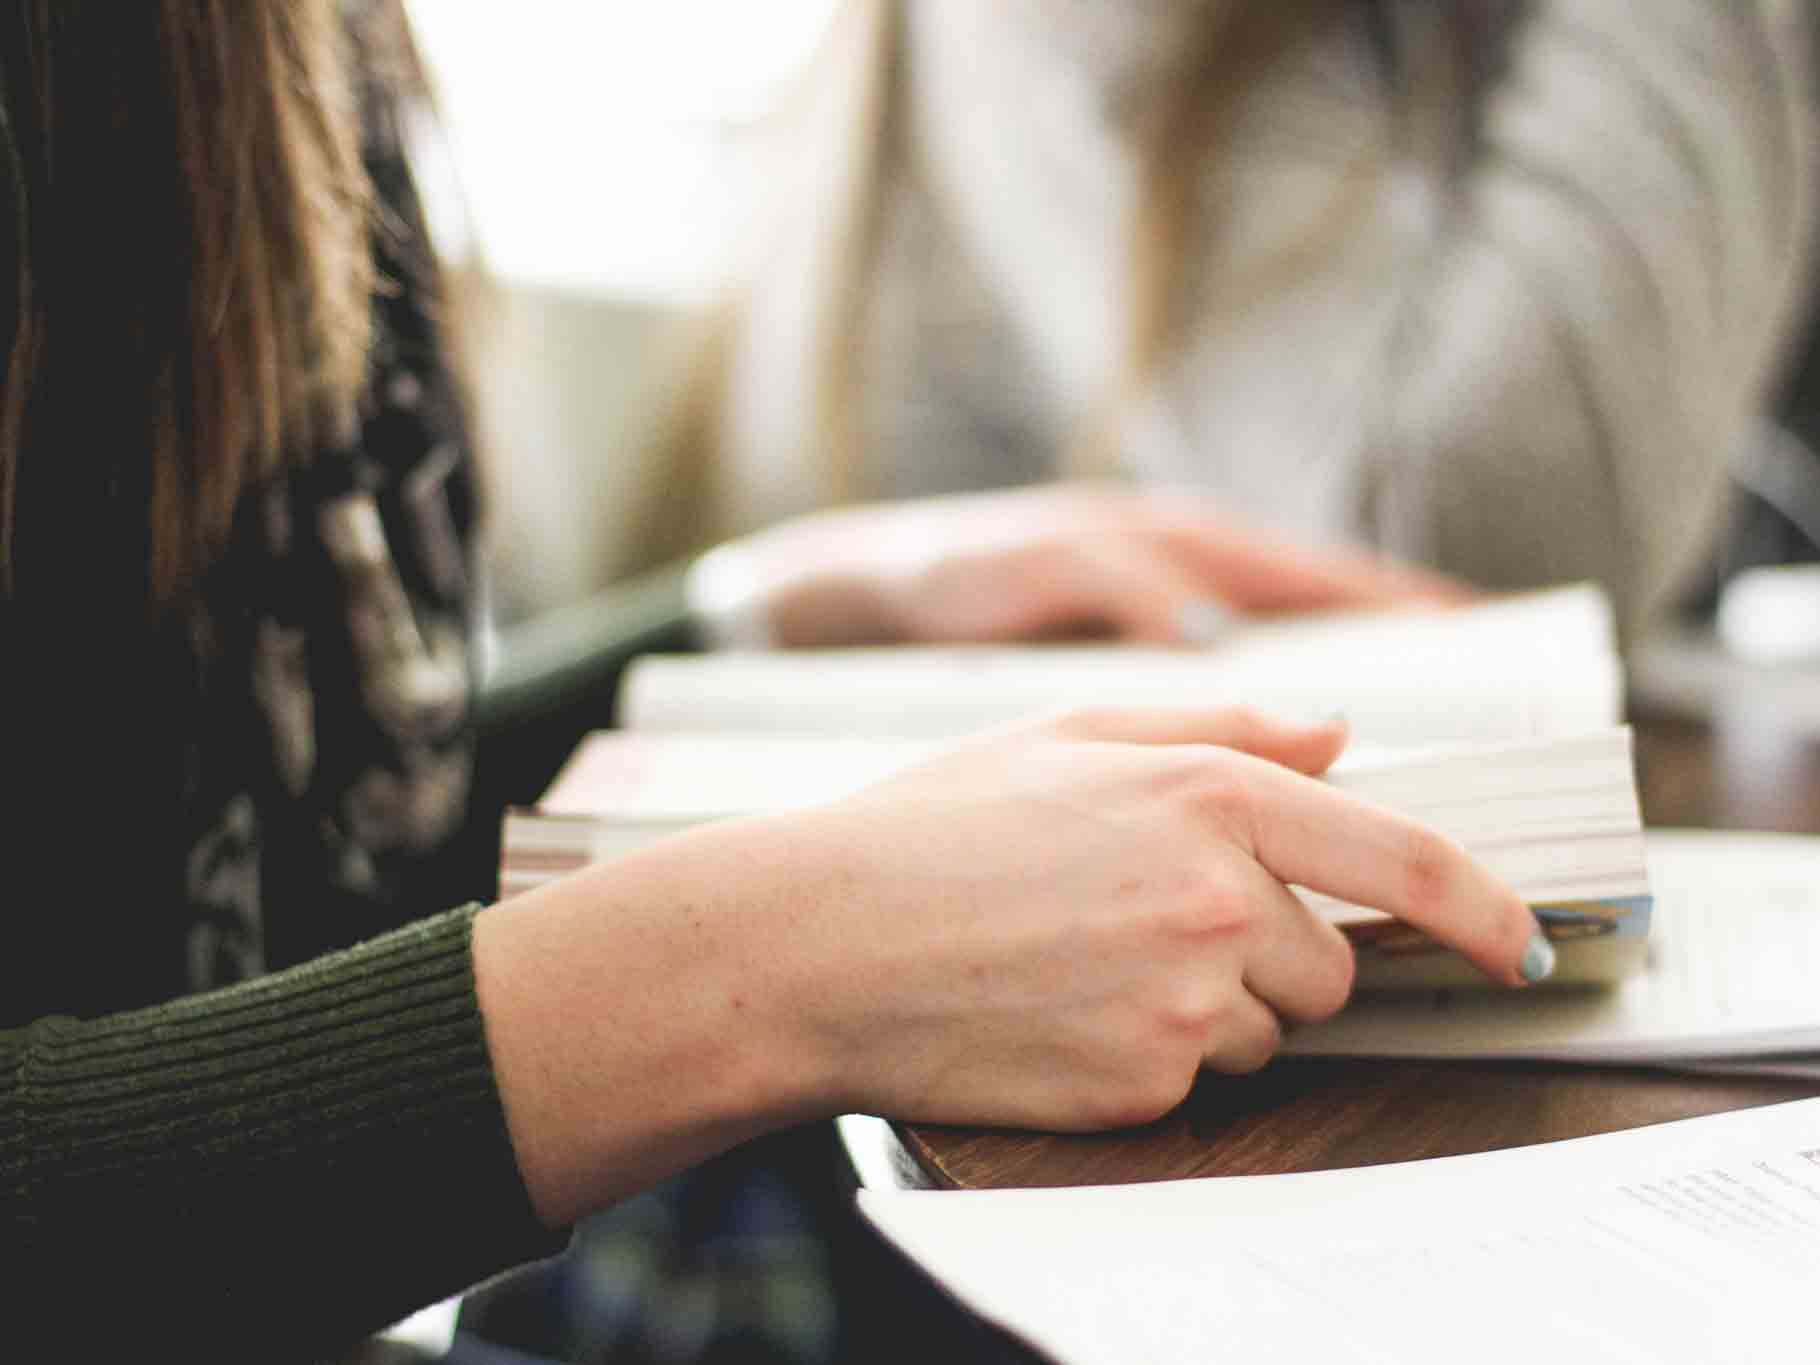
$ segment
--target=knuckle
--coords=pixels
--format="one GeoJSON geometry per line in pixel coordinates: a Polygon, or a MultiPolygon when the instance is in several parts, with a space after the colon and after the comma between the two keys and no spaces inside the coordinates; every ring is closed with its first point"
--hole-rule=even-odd
{"type": "Polygon", "coordinates": [[[1201,814],[1210,819],[1247,850],[1254,847],[1255,798],[1243,771],[1229,764],[1208,764],[1193,798],[1201,814]]]}
{"type": "Polygon", "coordinates": [[[1212,1025],[1211,1012],[1204,992],[1184,987],[1160,1000],[1157,1007],[1158,1021],[1165,1039],[1171,1042],[1187,1039],[1199,1044],[1205,1040],[1212,1025]]]}
{"type": "Polygon", "coordinates": [[[1167,937],[1191,942],[1241,933],[1254,924],[1260,916],[1261,909],[1236,886],[1213,870],[1202,870],[1183,875],[1178,894],[1171,898],[1162,912],[1163,926],[1167,937]]]}
{"type": "Polygon", "coordinates": [[[1308,1004],[1314,1020],[1325,1019],[1340,1011],[1350,998],[1355,983],[1357,966],[1355,954],[1343,935],[1329,926],[1322,926],[1328,930],[1321,937],[1325,946],[1320,952],[1321,961],[1311,973],[1311,987],[1308,1004]]]}
{"type": "Polygon", "coordinates": [[[1176,1108],[1188,1095],[1205,1048],[1206,1011],[1186,988],[1171,994],[1169,1005],[1160,1007],[1151,999],[1100,1034],[1100,1040],[1107,1048],[1089,1070],[1100,1079],[1081,1091],[1076,1114],[1084,1128],[1120,1128],[1151,1122],[1176,1108]]]}
{"type": "Polygon", "coordinates": [[[1260,1017],[1249,1017],[1220,1040],[1217,1046],[1208,1053],[1206,1061],[1209,1068],[1228,1074],[1243,1074],[1259,1070],[1275,1056],[1281,1045],[1283,1034],[1280,1021],[1267,1012],[1260,1017]]]}
{"type": "Polygon", "coordinates": [[[1250,706],[1235,706],[1225,710],[1223,714],[1224,725],[1230,736],[1224,743],[1231,747],[1245,748],[1254,743],[1270,726],[1262,711],[1250,706]]]}
{"type": "Polygon", "coordinates": [[[1117,712],[1109,706],[1059,706],[1047,715],[1047,724],[1062,735],[1079,738],[1095,738],[1114,733],[1117,728],[1117,712]]]}
{"type": "Polygon", "coordinates": [[[1185,1100],[1192,1087],[1194,1066],[1184,1064],[1153,1067],[1114,1103],[1114,1113],[1109,1114],[1107,1126],[1126,1127],[1151,1122],[1171,1112],[1185,1100]]]}
{"type": "Polygon", "coordinates": [[[1416,825],[1409,831],[1402,854],[1402,875],[1407,905],[1423,909],[1439,907],[1448,901],[1456,885],[1459,852],[1454,844],[1443,835],[1416,825]]]}
{"type": "Polygon", "coordinates": [[[1209,765],[1205,755],[1188,746],[1162,745],[1153,747],[1152,752],[1146,755],[1144,774],[1149,785],[1148,790],[1165,801],[1179,803],[1178,810],[1191,817],[1195,814],[1195,804],[1206,781],[1209,765]]]}
{"type": "Polygon", "coordinates": [[[1136,1077],[1126,1077],[1118,1084],[1095,1088],[1076,1102],[1070,1124],[1085,1132],[1130,1127],[1148,1122],[1167,1112],[1168,1102],[1161,1098],[1161,1088],[1136,1077]]]}

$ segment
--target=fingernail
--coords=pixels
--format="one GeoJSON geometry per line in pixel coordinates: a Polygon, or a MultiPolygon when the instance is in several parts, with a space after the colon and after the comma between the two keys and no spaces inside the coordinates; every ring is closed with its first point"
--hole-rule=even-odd
{"type": "Polygon", "coordinates": [[[1235,613],[1215,599],[1196,599],[1183,604],[1177,611],[1176,624],[1182,638],[1187,643],[1198,645],[1209,645],[1216,642],[1229,632],[1235,621],[1235,613]]]}
{"type": "Polygon", "coordinates": [[[1554,970],[1556,963],[1556,951],[1543,932],[1538,930],[1529,938],[1522,955],[1518,969],[1520,975],[1526,982],[1533,984],[1548,978],[1554,970]]]}

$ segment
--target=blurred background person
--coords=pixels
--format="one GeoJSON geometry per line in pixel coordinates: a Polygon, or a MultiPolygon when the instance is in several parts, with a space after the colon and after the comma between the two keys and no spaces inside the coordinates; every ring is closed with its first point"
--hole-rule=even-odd
{"type": "Polygon", "coordinates": [[[717,491],[659,525],[742,529],[825,504],[1103,475],[1205,489],[1234,522],[1304,542],[1368,544],[1497,589],[1588,577],[1607,585],[1632,626],[1660,612],[1702,563],[1722,516],[1728,468],[1749,445],[1805,300],[1813,200],[1809,7],[1781,0],[1674,0],[1643,6],[1604,0],[1473,0],[1444,7],[1393,0],[1294,0],[1267,6],[1204,0],[914,0],[851,0],[785,117],[784,156],[764,195],[775,216],[670,422],[660,469],[697,471],[717,491]]]}

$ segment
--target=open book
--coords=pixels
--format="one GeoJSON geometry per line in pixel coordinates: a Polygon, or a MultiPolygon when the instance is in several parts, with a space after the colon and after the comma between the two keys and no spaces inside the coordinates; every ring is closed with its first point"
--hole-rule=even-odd
{"type": "MultiPolygon", "coordinates": [[[[533,811],[511,812],[505,832],[501,890],[508,896],[591,860],[615,856],[704,820],[770,812],[834,799],[912,762],[940,740],[1055,705],[1240,704],[1313,716],[1345,712],[1355,743],[1329,780],[1449,833],[1531,901],[1558,949],[1555,984],[1616,981],[1643,963],[1651,910],[1627,732],[1618,727],[1623,685],[1608,602],[1598,588],[1582,585],[1461,607],[1364,611],[1242,624],[1209,648],[1162,650],[1103,645],[864,649],[651,656],[632,665],[621,693],[622,730],[590,737],[533,811]]],[[[1381,914],[1308,894],[1307,899],[1354,938],[1363,987],[1479,985],[1485,980],[1456,956],[1381,914]]]]}
{"type": "MultiPolygon", "coordinates": [[[[868,649],[646,657],[631,667],[621,693],[622,731],[595,734],[576,753],[536,809],[507,815],[501,893],[511,895],[586,862],[616,856],[705,820],[771,812],[831,800],[911,763],[941,739],[1056,705],[1245,704],[1288,713],[1348,715],[1356,744],[1328,779],[1450,834],[1533,904],[1558,950],[1557,984],[1614,982],[1643,964],[1652,914],[1627,732],[1618,727],[1622,683],[1609,606],[1599,589],[1583,585],[1456,608],[1357,612],[1246,624],[1206,649],[1137,649],[1118,645],[868,649]]],[[[1302,893],[1354,939],[1364,989],[1482,984],[1484,979],[1453,954],[1377,912],[1302,893]]]]}
{"type": "MultiPolygon", "coordinates": [[[[914,761],[946,737],[1054,705],[1237,704],[1316,715],[1345,711],[1356,741],[1328,780],[1448,833],[1533,904],[1558,951],[1554,985],[1609,983],[1636,971],[1645,960],[1652,909],[1627,731],[1618,726],[1622,680],[1606,598],[1585,585],[1498,599],[1467,608],[1355,612],[1242,625],[1210,648],[1167,650],[1098,646],[861,649],[648,657],[631,668],[620,700],[624,730],[593,735],[581,746],[534,811],[509,812],[504,833],[501,890],[509,896],[590,861],[614,857],[703,821],[777,811],[834,799],[914,761]]],[[[1376,911],[1301,893],[1354,940],[1362,989],[1485,985],[1485,979],[1458,957],[1376,911]]]]}
{"type": "Polygon", "coordinates": [[[1805,1100],[1557,1143],[1353,1170],[1113,1186],[973,1192],[860,1190],[859,1208],[882,1232],[961,1301],[1065,1365],[1230,1361],[1365,1361],[1417,1365],[1565,1360],[1765,1365],[1812,1357],[1813,1295],[1820,1286],[1820,1100],[1805,1100]]]}

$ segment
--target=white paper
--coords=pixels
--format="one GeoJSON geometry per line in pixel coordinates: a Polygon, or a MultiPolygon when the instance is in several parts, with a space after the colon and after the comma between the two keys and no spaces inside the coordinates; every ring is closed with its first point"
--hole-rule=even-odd
{"type": "Polygon", "coordinates": [[[1654,910],[1646,968],[1615,987],[1557,991],[1418,993],[1357,999],[1332,1021],[1290,1034],[1285,1049],[1293,1053],[1426,1057],[1517,1057],[1623,1061],[1737,1057],[1743,1054],[1820,1050],[1820,840],[1808,836],[1691,831],[1650,831],[1645,837],[1654,910]]]}
{"type": "Polygon", "coordinates": [[[1557,1362],[1789,1362],[1814,1358],[1820,1273],[1820,1099],[1492,1153],[1343,1171],[1107,1187],[979,1192],[861,1190],[859,1205],[881,1230],[965,1303],[1068,1365],[1235,1361],[1442,1365],[1557,1362]]]}

